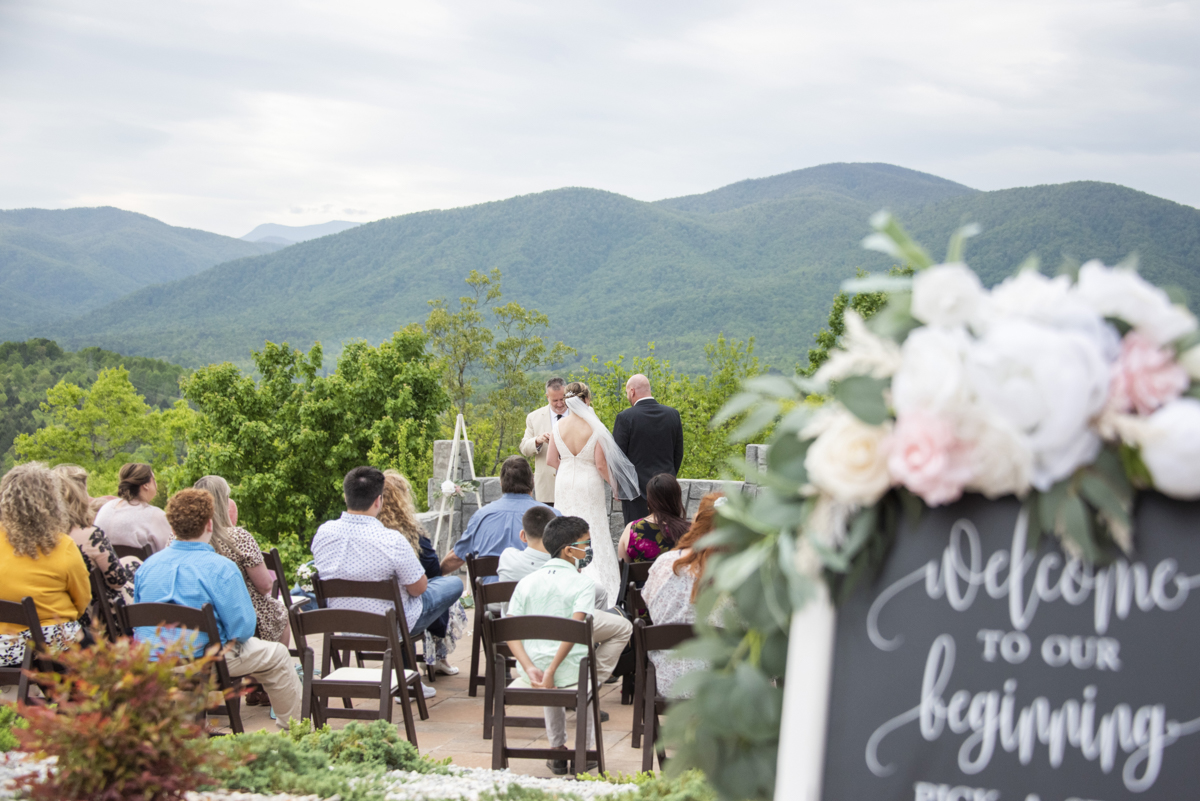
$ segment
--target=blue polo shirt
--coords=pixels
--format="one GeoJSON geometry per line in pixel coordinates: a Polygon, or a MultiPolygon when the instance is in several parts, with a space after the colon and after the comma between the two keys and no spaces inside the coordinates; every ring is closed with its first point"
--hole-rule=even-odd
{"type": "MultiPolygon", "coordinates": [[[[453,547],[453,551],[461,560],[473,552],[481,556],[498,556],[507,548],[524,549],[525,545],[520,539],[523,515],[529,509],[536,506],[546,506],[527,494],[504,493],[500,499],[484,506],[472,516],[463,535],[453,547]]],[[[486,583],[497,581],[494,576],[484,582],[486,583]]],[[[555,516],[561,516],[561,512],[553,508],[555,516]]]]}
{"type": "MultiPolygon", "coordinates": [[[[254,635],[257,619],[242,573],[233,561],[216,553],[211,545],[203,542],[175,540],[169,547],[150,556],[135,574],[134,603],[152,602],[169,603],[198,608],[210,602],[213,606],[222,645],[234,640],[245,641],[254,635]]],[[[152,627],[138,627],[135,631],[135,639],[159,644],[176,639],[178,635],[159,638],[152,627]]],[[[206,634],[195,632],[196,655],[202,654],[208,643],[206,634]]]]}

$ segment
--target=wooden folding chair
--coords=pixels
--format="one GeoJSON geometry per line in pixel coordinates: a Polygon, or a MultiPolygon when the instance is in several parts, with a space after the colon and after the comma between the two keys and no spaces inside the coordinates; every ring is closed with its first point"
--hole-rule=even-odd
{"type": "Polygon", "coordinates": [[[111,642],[115,642],[127,633],[122,630],[112,603],[109,598],[107,586],[102,573],[98,567],[94,566],[90,572],[90,581],[93,600],[97,613],[93,621],[93,625],[99,624],[104,626],[106,639],[111,642]]]}
{"type": "MultiPolygon", "coordinates": [[[[337,579],[323,579],[315,572],[312,581],[320,609],[329,609],[327,600],[337,598],[360,598],[390,601],[397,612],[396,620],[403,647],[399,654],[392,654],[410,669],[419,670],[414,641],[408,629],[402,599],[403,590],[396,578],[372,582],[337,579]]],[[[365,661],[381,660],[388,643],[382,636],[331,633],[325,634],[323,654],[329,654],[334,670],[349,666],[349,655],[353,652],[359,668],[365,668],[365,661]]],[[[421,720],[426,720],[429,716],[423,689],[415,694],[421,720]]],[[[352,708],[351,695],[343,698],[346,709],[352,708]]]]}
{"type": "MultiPolygon", "coordinates": [[[[640,748],[641,736],[643,726],[642,709],[637,687],[637,673],[636,650],[635,652],[635,678],[633,694],[629,701],[625,700],[625,687],[623,687],[622,705],[630,702],[633,706],[632,715],[631,747],[640,748]]],[[[643,609],[643,614],[639,617],[634,612],[631,618],[635,621],[640,620],[647,625],[652,625],[648,609],[639,589],[632,580],[627,586],[624,594],[625,600],[631,610],[643,609]]]]}
{"type": "MultiPolygon", "coordinates": [[[[476,585],[475,598],[477,605],[486,611],[491,604],[507,603],[515,590],[517,582],[496,582],[489,584],[484,584],[481,578],[476,585]]],[[[492,739],[492,712],[496,675],[493,660],[485,657],[485,701],[483,719],[483,739],[492,739]]],[[[496,652],[505,656],[507,667],[515,667],[515,661],[506,643],[495,643],[496,652]]],[[[481,627],[483,631],[483,647],[485,655],[492,653],[493,644],[489,642],[489,630],[486,621],[481,627]]],[[[524,718],[509,718],[509,725],[518,727],[525,726],[524,718]]]]}
{"type": "Polygon", "coordinates": [[[505,657],[496,651],[495,643],[529,639],[552,640],[584,645],[588,651],[580,663],[576,686],[572,688],[539,689],[507,687],[503,680],[495,681],[493,749],[492,769],[497,770],[507,768],[509,757],[540,759],[561,759],[565,752],[551,748],[512,748],[507,745],[506,730],[508,723],[506,708],[512,706],[562,707],[576,710],[575,752],[568,752],[577,772],[584,772],[590,758],[597,760],[600,775],[606,770],[599,705],[599,685],[594,654],[592,615],[587,615],[584,620],[547,616],[518,616],[495,619],[490,613],[485,619],[493,649],[489,656],[494,662],[497,680],[505,671],[505,657]],[[596,749],[587,749],[586,729],[589,701],[591,705],[596,741],[596,749]]]}
{"type": "MultiPolygon", "coordinates": [[[[271,595],[272,599],[282,599],[286,607],[290,608],[293,602],[284,567],[278,549],[274,547],[267,551],[261,551],[266,567],[275,575],[271,595]]],[[[300,650],[295,647],[290,647],[289,654],[294,657],[300,657],[300,650]]],[[[293,632],[293,642],[295,642],[295,632],[293,632]]]]}
{"type": "Polygon", "coordinates": [[[621,561],[621,577],[619,587],[619,595],[613,605],[623,610],[626,614],[627,618],[631,620],[637,617],[638,608],[631,608],[628,598],[628,587],[632,581],[638,589],[643,587],[648,578],[653,562],[644,562],[630,563],[621,561]]]}
{"type": "Polygon", "coordinates": [[[415,747],[418,741],[410,701],[413,692],[419,698],[423,697],[418,671],[404,668],[404,646],[399,634],[397,609],[390,609],[383,615],[354,610],[336,609],[320,609],[303,612],[293,605],[289,610],[304,670],[302,717],[311,717],[315,727],[320,727],[330,718],[344,718],[364,720],[383,719],[391,723],[393,696],[398,697],[402,710],[407,738],[415,747]],[[314,676],[314,650],[306,643],[309,636],[324,635],[326,644],[332,635],[346,637],[338,632],[355,632],[385,644],[381,668],[341,667],[331,670],[331,649],[323,649],[321,679],[314,676]],[[378,710],[349,708],[341,709],[328,707],[328,699],[333,697],[348,698],[378,698],[378,710]]]}
{"type": "MultiPolygon", "coordinates": [[[[694,637],[694,627],[690,624],[671,624],[649,625],[643,620],[636,620],[633,634],[636,664],[634,705],[635,723],[632,739],[632,747],[641,747],[643,751],[642,771],[652,770],[656,743],[659,731],[658,715],[664,713],[668,702],[666,698],[658,692],[655,667],[649,657],[650,651],[668,650],[694,637]]],[[[660,769],[665,758],[664,751],[658,750],[660,769]]]]}
{"type": "MultiPolygon", "coordinates": [[[[199,632],[209,637],[205,648],[213,644],[221,645],[217,623],[212,604],[206,603],[200,609],[171,603],[156,603],[148,602],[117,606],[121,626],[129,632],[138,627],[156,628],[160,626],[176,626],[183,630],[199,632]]],[[[223,703],[206,711],[210,714],[222,715],[229,718],[230,726],[234,733],[242,734],[244,730],[240,714],[242,677],[232,677],[223,655],[213,662],[223,703]]]]}
{"type": "Polygon", "coordinates": [[[150,557],[153,552],[152,548],[149,544],[142,546],[124,545],[114,544],[113,548],[119,559],[132,556],[144,561],[150,557]]]}
{"type": "Polygon", "coordinates": [[[30,679],[28,673],[35,669],[36,654],[45,652],[46,645],[35,603],[32,598],[27,596],[21,602],[7,601],[0,601],[0,623],[9,624],[28,628],[30,638],[26,642],[23,660],[20,666],[8,666],[0,667],[0,686],[18,686],[17,701],[28,704],[30,700],[29,693],[30,679]]]}
{"type": "MultiPolygon", "coordinates": [[[[477,697],[477,688],[486,684],[486,672],[481,674],[479,670],[481,652],[482,634],[484,623],[485,606],[476,597],[474,609],[474,620],[468,690],[469,697],[477,697]]],[[[468,573],[469,585],[474,590],[479,579],[497,576],[499,556],[481,556],[473,552],[467,555],[465,561],[468,573]]]]}

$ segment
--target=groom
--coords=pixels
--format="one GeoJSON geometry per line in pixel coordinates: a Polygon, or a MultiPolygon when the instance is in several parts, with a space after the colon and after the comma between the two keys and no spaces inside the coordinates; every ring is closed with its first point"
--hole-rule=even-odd
{"type": "Polygon", "coordinates": [[[631,501],[621,501],[625,525],[649,515],[645,494],[647,482],[654,476],[663,473],[677,475],[683,459],[683,434],[680,414],[676,409],[660,404],[652,397],[649,379],[640,373],[629,377],[625,387],[626,396],[631,406],[617,415],[613,430],[614,440],[636,468],[641,496],[631,501]]]}
{"type": "Polygon", "coordinates": [[[527,414],[525,431],[519,446],[520,453],[527,458],[534,458],[535,465],[534,495],[537,501],[553,507],[554,498],[555,470],[546,464],[546,460],[553,429],[557,427],[558,421],[568,413],[565,397],[565,381],[559,377],[552,377],[546,382],[545,389],[547,405],[527,414]]]}

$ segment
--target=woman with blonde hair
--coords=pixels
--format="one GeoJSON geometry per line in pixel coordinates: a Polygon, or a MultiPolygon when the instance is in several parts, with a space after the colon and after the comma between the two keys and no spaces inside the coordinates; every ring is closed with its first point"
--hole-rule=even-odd
{"type": "Polygon", "coordinates": [[[117,557],[112,545],[104,531],[93,525],[94,514],[91,510],[87,490],[87,471],[80,466],[69,464],[59,464],[51,470],[59,479],[60,493],[70,529],[68,533],[79,549],[89,572],[95,567],[101,571],[111,600],[121,598],[131,603],[133,595],[134,574],[141,561],[131,558],[124,562],[117,557]]]}
{"type": "Polygon", "coordinates": [[[152,467],[147,464],[129,463],[122,466],[119,472],[118,498],[107,503],[97,512],[94,523],[107,534],[112,544],[142,548],[149,545],[153,554],[169,546],[172,536],[171,528],[163,511],[151,503],[156,496],[158,488],[152,467]]]}
{"type": "Polygon", "coordinates": [[[212,546],[217,553],[233,561],[241,571],[257,617],[255,636],[263,640],[289,645],[290,639],[286,606],[283,600],[271,597],[276,576],[266,566],[260,547],[252,535],[244,528],[237,526],[237,506],[230,496],[230,488],[223,476],[207,475],[195,482],[194,488],[206,491],[212,496],[214,504],[212,546]]]}
{"type": "MultiPolygon", "coordinates": [[[[5,578],[0,584],[0,600],[19,602],[26,596],[34,600],[47,645],[57,651],[85,638],[80,619],[92,599],[88,572],[78,547],[65,533],[69,526],[58,486],[60,480],[42,463],[27,463],[13,468],[0,481],[0,574],[5,578]]],[[[20,664],[24,657],[26,629],[10,624],[0,624],[0,665],[20,664]]]]}
{"type": "MultiPolygon", "coordinates": [[[[410,545],[421,563],[427,578],[435,578],[442,575],[440,561],[424,529],[416,517],[416,510],[410,483],[400,472],[390,468],[384,472],[385,480],[382,506],[377,519],[388,529],[398,531],[410,545]]],[[[465,634],[468,618],[460,602],[456,601],[441,618],[434,621],[426,630],[424,653],[426,662],[432,665],[434,672],[454,676],[460,669],[448,663],[448,655],[454,651],[458,640],[465,634]]]]}

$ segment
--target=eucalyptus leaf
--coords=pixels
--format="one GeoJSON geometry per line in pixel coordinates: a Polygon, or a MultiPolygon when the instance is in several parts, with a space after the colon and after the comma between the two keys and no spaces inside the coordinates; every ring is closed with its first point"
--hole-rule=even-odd
{"type": "Polygon", "coordinates": [[[738,589],[749,577],[757,571],[768,556],[768,551],[761,543],[757,543],[746,550],[722,560],[721,569],[717,576],[715,583],[718,589],[730,591],[738,589]]]}
{"type": "Polygon", "coordinates": [[[1091,518],[1085,505],[1079,496],[1069,492],[1059,506],[1057,518],[1057,530],[1060,536],[1074,543],[1082,554],[1091,562],[1095,561],[1100,554],[1092,535],[1091,518]]]}
{"type": "Polygon", "coordinates": [[[864,376],[851,376],[838,382],[833,394],[850,412],[869,425],[880,425],[889,418],[888,410],[884,397],[884,391],[888,385],[888,380],[864,376]]]}
{"type": "Polygon", "coordinates": [[[1097,474],[1091,471],[1083,471],[1079,480],[1079,489],[1082,496],[1095,508],[1101,511],[1117,523],[1127,528],[1131,527],[1130,512],[1132,505],[1132,493],[1124,497],[1116,490],[1097,474]]]}
{"type": "Polygon", "coordinates": [[[955,231],[950,240],[945,261],[947,263],[954,263],[963,261],[966,239],[978,235],[982,229],[978,224],[972,223],[963,226],[955,231]]]}
{"type": "Polygon", "coordinates": [[[807,481],[807,472],[805,468],[805,461],[810,443],[809,441],[802,441],[797,437],[780,437],[771,446],[767,453],[767,462],[768,470],[778,474],[789,480],[801,485],[807,481]]]}
{"type": "Polygon", "coordinates": [[[729,399],[713,418],[710,424],[710,428],[716,428],[725,422],[748,410],[762,401],[762,397],[756,393],[748,392],[740,392],[729,399]]]}
{"type": "Polygon", "coordinates": [[[753,408],[742,422],[728,437],[728,441],[735,442],[747,440],[767,428],[778,416],[781,408],[779,403],[774,401],[767,401],[753,408]]]}
{"type": "Polygon", "coordinates": [[[769,397],[787,400],[796,398],[799,393],[796,383],[792,380],[778,375],[765,374],[748,379],[743,383],[745,390],[769,397]]]}

